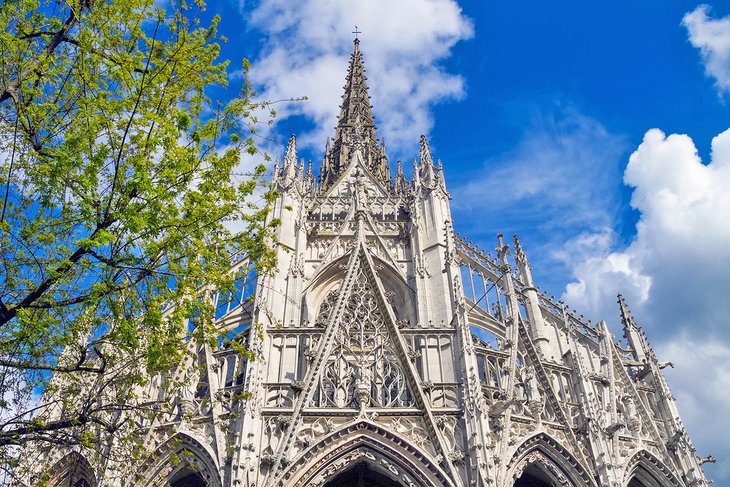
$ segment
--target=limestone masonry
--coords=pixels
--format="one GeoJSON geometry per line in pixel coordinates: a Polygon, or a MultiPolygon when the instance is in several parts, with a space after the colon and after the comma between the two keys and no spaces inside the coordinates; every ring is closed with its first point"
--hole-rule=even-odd
{"type": "MultiPolygon", "coordinates": [[[[167,452],[154,459],[145,475],[151,485],[194,486],[300,486],[323,487],[360,486],[519,486],[709,486],[682,423],[657,358],[620,294],[617,301],[626,340],[617,343],[603,321],[594,327],[539,291],[533,281],[527,256],[516,235],[508,245],[500,234],[494,258],[454,233],[442,162],[435,163],[425,137],[421,137],[419,158],[409,180],[400,161],[392,177],[384,143],[378,140],[357,39],[346,79],[339,120],[333,139],[327,141],[319,178],[297,156],[296,139],[292,135],[282,162],[276,164],[272,181],[281,192],[270,217],[283,221],[278,231],[278,270],[240,282],[240,297],[218,296],[216,321],[223,329],[238,330],[257,322],[262,329],[245,335],[245,344],[264,359],[247,362],[235,349],[189,343],[195,355],[176,372],[192,384],[180,393],[168,424],[149,424],[147,443],[153,450],[176,436],[178,450],[193,453],[175,464],[167,452]]],[[[66,470],[57,474],[59,484],[78,478],[90,485],[99,484],[89,469],[72,474],[66,470]]],[[[163,381],[152,379],[148,394],[156,398],[163,381]]]]}

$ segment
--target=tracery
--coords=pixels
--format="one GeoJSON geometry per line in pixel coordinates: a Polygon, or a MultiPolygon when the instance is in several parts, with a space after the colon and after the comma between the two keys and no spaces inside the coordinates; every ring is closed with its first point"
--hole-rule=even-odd
{"type": "MultiPolygon", "coordinates": [[[[401,365],[394,350],[383,313],[361,262],[353,286],[341,309],[341,316],[336,318],[339,328],[335,334],[333,351],[325,367],[311,404],[317,407],[346,407],[357,408],[363,406],[388,407],[410,407],[415,404],[401,365]]],[[[339,289],[334,289],[327,296],[320,307],[317,323],[324,326],[327,322],[338,298],[339,289]]]]}

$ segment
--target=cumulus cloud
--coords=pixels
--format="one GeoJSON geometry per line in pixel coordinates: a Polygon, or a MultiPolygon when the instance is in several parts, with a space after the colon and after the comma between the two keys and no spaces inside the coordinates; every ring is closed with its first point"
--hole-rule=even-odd
{"type": "Polygon", "coordinates": [[[701,454],[715,454],[720,463],[707,469],[718,480],[730,478],[730,463],[725,438],[717,439],[716,431],[730,431],[730,418],[717,412],[730,410],[730,367],[727,362],[730,352],[730,242],[730,191],[730,129],[713,138],[711,160],[707,165],[699,157],[692,139],[686,135],[667,135],[654,128],[647,132],[642,143],[631,156],[624,174],[624,182],[634,189],[630,204],[641,213],[634,238],[623,251],[615,251],[615,245],[596,246],[577,261],[573,269],[575,280],[566,287],[563,299],[595,318],[616,317],[615,293],[620,290],[627,298],[636,318],[646,329],[662,360],[672,360],[678,367],[667,375],[691,435],[702,449],[701,454]]]}
{"type": "Polygon", "coordinates": [[[433,124],[430,108],[443,99],[458,99],[465,94],[464,80],[459,76],[447,72],[437,64],[448,55],[455,43],[472,35],[473,27],[454,0],[423,0],[351,2],[303,0],[294,4],[285,0],[260,0],[248,18],[249,24],[261,30],[266,36],[261,55],[252,63],[251,80],[262,89],[261,98],[272,100],[306,96],[307,102],[279,105],[278,121],[294,116],[304,116],[312,122],[315,128],[299,137],[299,145],[322,150],[326,138],[334,133],[353,36],[350,32],[356,23],[361,32],[361,45],[368,77],[374,82],[368,83],[380,136],[385,136],[390,150],[397,152],[417,148],[419,134],[428,132],[433,124]]]}
{"type": "Polygon", "coordinates": [[[727,93],[730,89],[730,15],[720,19],[713,19],[709,17],[710,7],[706,5],[701,5],[684,16],[682,23],[688,30],[690,43],[696,48],[700,49],[703,62],[707,75],[715,79],[717,88],[720,93],[727,93]]]}
{"type": "Polygon", "coordinates": [[[699,329],[730,340],[730,328],[723,317],[730,316],[730,302],[725,298],[730,287],[730,227],[724,220],[730,213],[730,193],[726,190],[730,184],[730,129],[712,139],[712,161],[706,165],[700,160],[693,142],[687,135],[666,135],[656,129],[647,132],[641,145],[631,156],[624,175],[625,183],[634,188],[630,204],[641,213],[634,240],[624,251],[610,252],[610,245],[577,263],[574,269],[576,281],[566,286],[565,299],[593,313],[605,316],[607,296],[621,290],[637,310],[651,309],[651,316],[646,315],[648,326],[660,326],[664,333],[699,329]]]}
{"type": "Polygon", "coordinates": [[[717,485],[725,485],[730,476],[730,462],[728,458],[727,436],[717,433],[730,430],[730,422],[723,412],[730,411],[730,364],[727,359],[730,355],[730,345],[712,340],[706,340],[696,335],[680,335],[656,348],[656,352],[664,359],[672,361],[675,365],[675,369],[665,369],[672,391],[678,402],[683,421],[688,428],[695,447],[699,449],[698,454],[705,456],[711,454],[718,459],[717,465],[707,464],[703,467],[710,478],[714,479],[717,485]]]}

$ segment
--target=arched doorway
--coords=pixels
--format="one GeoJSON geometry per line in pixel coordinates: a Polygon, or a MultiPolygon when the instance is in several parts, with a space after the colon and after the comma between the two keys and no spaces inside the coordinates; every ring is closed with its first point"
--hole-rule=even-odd
{"type": "Polygon", "coordinates": [[[374,469],[366,462],[362,461],[345,470],[334,478],[328,481],[323,487],[403,487],[401,484],[396,482],[387,476],[374,469]]]}
{"type": "Polygon", "coordinates": [[[514,483],[514,487],[558,487],[558,484],[554,483],[549,475],[541,469],[534,465],[530,465],[525,468],[522,474],[514,483]]]}
{"type": "Polygon", "coordinates": [[[504,484],[516,487],[597,487],[595,480],[587,470],[572,454],[569,450],[562,446],[560,442],[546,433],[538,433],[524,441],[515,451],[508,467],[504,484]]]}
{"type": "Polygon", "coordinates": [[[67,455],[51,469],[51,476],[49,485],[56,487],[91,487],[95,485],[93,480],[94,478],[91,467],[87,460],[78,453],[74,452],[67,455]]]}
{"type": "Polygon", "coordinates": [[[179,433],[158,448],[157,453],[150,458],[155,460],[154,464],[150,465],[143,475],[145,481],[138,484],[148,487],[221,487],[222,483],[213,456],[206,447],[196,439],[186,434],[179,433]]]}
{"type": "Polygon", "coordinates": [[[678,478],[673,471],[652,454],[645,450],[640,450],[634,454],[628,464],[625,475],[624,485],[627,487],[668,487],[666,486],[678,487],[683,484],[678,478]]]}
{"type": "Polygon", "coordinates": [[[89,487],[92,485],[88,481],[84,479],[80,479],[76,481],[72,479],[63,479],[56,485],[59,487],[68,487],[66,486],[75,487],[89,487]]]}
{"type": "Polygon", "coordinates": [[[668,481],[663,482],[661,481],[647,469],[643,465],[639,464],[634,468],[633,474],[626,487],[661,487],[664,485],[668,485],[668,481]]]}
{"type": "Polygon", "coordinates": [[[359,487],[359,472],[353,469],[365,463],[363,472],[363,486],[398,487],[405,487],[413,484],[422,487],[454,487],[454,481],[433,461],[432,457],[402,436],[381,428],[378,424],[362,420],[323,436],[320,441],[312,445],[306,450],[279,475],[274,484],[278,487],[301,487],[312,485],[327,487],[359,487]]]}
{"type": "Polygon", "coordinates": [[[187,467],[175,473],[175,474],[168,479],[169,487],[208,487],[208,484],[200,474],[189,467],[187,467]]]}

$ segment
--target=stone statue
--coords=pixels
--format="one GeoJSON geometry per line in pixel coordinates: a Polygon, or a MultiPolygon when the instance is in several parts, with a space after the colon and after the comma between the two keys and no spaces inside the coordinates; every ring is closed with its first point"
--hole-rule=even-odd
{"type": "Polygon", "coordinates": [[[542,402],[542,396],[538,386],[536,375],[534,368],[530,365],[525,367],[523,382],[525,388],[525,392],[528,402],[542,402]]]}
{"type": "Polygon", "coordinates": [[[190,415],[194,414],[195,408],[195,398],[201,374],[198,364],[193,364],[188,370],[180,391],[180,400],[182,412],[185,415],[190,415]]]}

